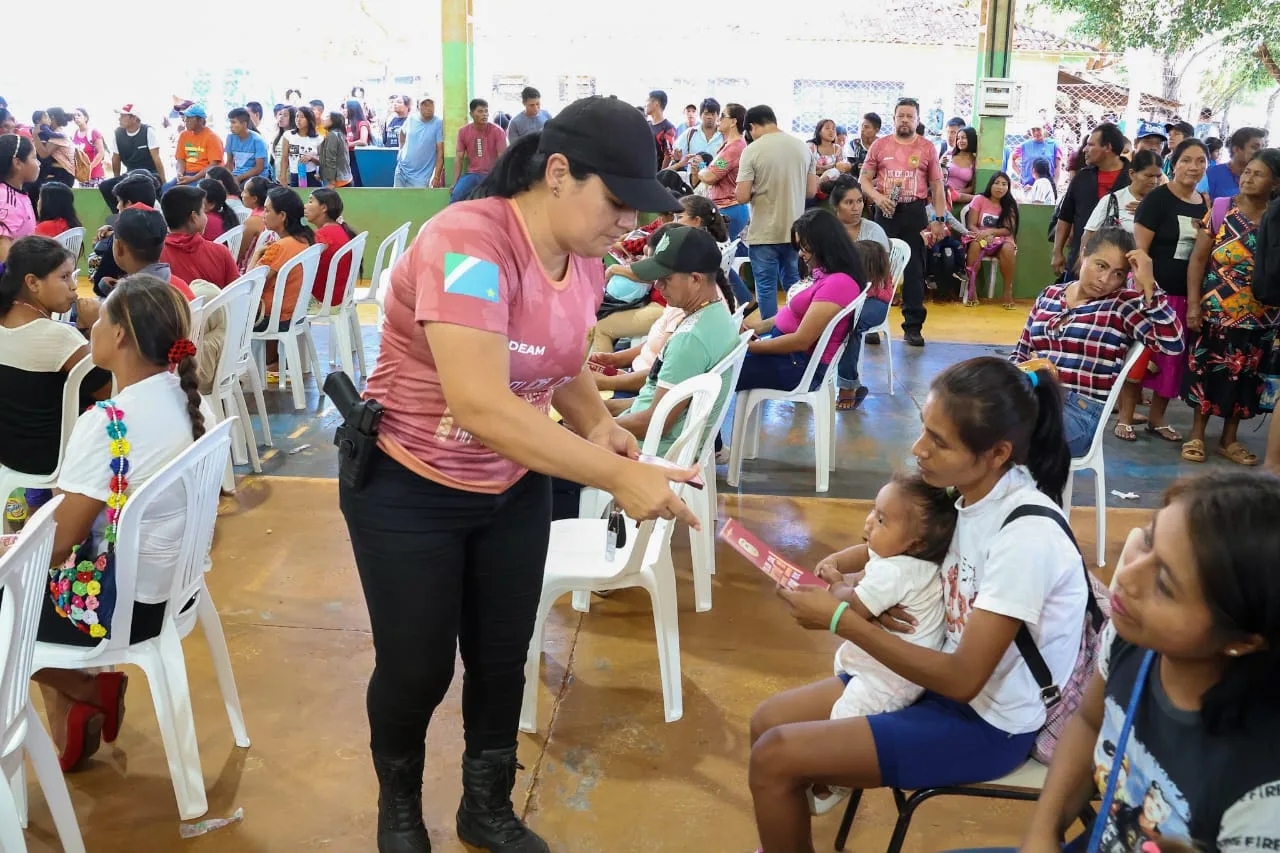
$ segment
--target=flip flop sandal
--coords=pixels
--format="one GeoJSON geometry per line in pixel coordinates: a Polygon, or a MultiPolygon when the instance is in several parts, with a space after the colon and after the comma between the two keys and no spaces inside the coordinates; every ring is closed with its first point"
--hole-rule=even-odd
{"type": "Polygon", "coordinates": [[[1206,461],[1205,446],[1203,440],[1192,439],[1185,442],[1182,447],[1181,458],[1185,461],[1196,463],[1203,463],[1206,461]]]}
{"type": "Polygon", "coordinates": [[[1167,442],[1176,443],[1182,441],[1182,436],[1168,424],[1157,427],[1153,427],[1149,422],[1143,431],[1167,442]]]}
{"type": "Polygon", "coordinates": [[[1005,303],[1002,307],[1006,310],[1012,311],[1016,309],[1016,304],[1012,303],[1005,303]]]}
{"type": "Polygon", "coordinates": [[[1137,437],[1132,425],[1127,423],[1117,423],[1113,430],[1113,435],[1118,439],[1128,442],[1137,442],[1137,437]]]}
{"type": "Polygon", "coordinates": [[[1226,447],[1219,447],[1217,453],[1221,456],[1236,464],[1247,466],[1256,466],[1259,461],[1258,457],[1247,449],[1241,442],[1234,442],[1226,447]]]}
{"type": "Polygon", "coordinates": [[[869,389],[863,385],[854,390],[852,396],[845,396],[845,390],[841,390],[836,406],[837,411],[847,411],[859,408],[869,393],[869,389]]]}

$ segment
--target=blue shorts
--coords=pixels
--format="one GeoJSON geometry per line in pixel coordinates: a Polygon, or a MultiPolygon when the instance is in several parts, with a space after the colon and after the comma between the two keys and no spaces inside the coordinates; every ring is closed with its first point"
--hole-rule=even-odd
{"type": "Polygon", "coordinates": [[[987,782],[1008,774],[1025,762],[1034,747],[1036,732],[1012,735],[997,728],[984,720],[967,704],[962,704],[927,691],[919,702],[903,710],[868,717],[877,752],[882,785],[906,790],[987,782]]]}

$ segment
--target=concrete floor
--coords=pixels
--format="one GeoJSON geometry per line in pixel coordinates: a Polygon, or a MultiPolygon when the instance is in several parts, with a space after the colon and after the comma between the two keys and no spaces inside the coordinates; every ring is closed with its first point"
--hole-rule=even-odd
{"type": "MultiPolygon", "coordinates": [[[[197,632],[184,644],[210,808],[208,817],[223,817],[242,807],[245,821],[189,842],[179,841],[177,812],[144,677],[132,669],[127,722],[117,743],[105,746],[86,771],[66,777],[88,847],[96,853],[190,850],[206,853],[300,850],[373,851],[376,788],[367,755],[364,689],[373,658],[367,619],[332,481],[262,477],[243,484],[237,499],[223,502],[209,586],[221,612],[253,746],[244,751],[234,747],[202,637],[197,632]]],[[[684,531],[674,538],[680,605],[685,718],[664,724],[650,607],[646,594],[633,589],[593,603],[591,614],[577,614],[562,600],[549,619],[539,693],[540,732],[521,736],[517,804],[558,853],[634,853],[755,850],[756,842],[746,781],[748,716],[770,694],[828,675],[836,641],[825,633],[807,632],[794,625],[764,577],[723,546],[719,550],[712,612],[694,613],[684,531]]],[[[866,501],[749,496],[724,498],[721,515],[736,517],[806,564],[847,543],[866,512],[866,501]]],[[[1028,806],[942,798],[921,809],[905,849],[915,851],[1016,843],[1029,813],[1028,806]]],[[[453,836],[452,819],[459,791],[460,682],[455,682],[428,736],[427,821],[437,852],[464,850],[453,836]]],[[[868,794],[851,838],[850,850],[882,850],[892,827],[892,802],[885,792],[868,794]]],[[[32,782],[31,852],[59,850],[42,796],[32,782]]],[[[1126,533],[1145,513],[1112,509],[1109,540],[1112,560],[1126,533]]],[[[1086,509],[1074,517],[1082,546],[1092,549],[1092,514],[1086,509]]],[[[838,815],[819,819],[815,833],[824,849],[834,836],[838,815]]]]}
{"type": "MultiPolygon", "coordinates": [[[[265,475],[242,478],[236,497],[223,502],[209,584],[223,619],[253,747],[235,748],[200,633],[185,643],[211,819],[244,809],[244,821],[189,842],[179,840],[177,812],[145,679],[133,670],[128,719],[119,740],[68,781],[88,848],[96,853],[326,850],[372,852],[377,793],[368,759],[364,691],[372,660],[368,621],[336,497],[332,407],[309,385],[307,411],[294,414],[287,393],[267,392],[277,448],[264,457],[265,475]]],[[[686,536],[675,537],[681,615],[684,719],[664,724],[650,604],[640,590],[619,592],[581,616],[561,601],[548,623],[539,693],[541,731],[521,737],[516,804],[559,853],[755,850],[756,843],[746,778],[748,717],[759,702],[776,692],[828,675],[835,643],[829,635],[800,630],[772,595],[770,582],[730,551],[719,547],[712,612],[694,613],[686,536]]],[[[874,490],[909,456],[929,378],[946,363],[997,348],[964,342],[965,338],[1012,341],[1022,321],[1016,312],[945,307],[931,311],[925,350],[895,346],[896,395],[884,395],[883,348],[867,348],[864,377],[874,391],[862,411],[839,414],[837,467],[829,497],[813,497],[809,414],[778,405],[767,411],[760,459],[747,465],[739,495],[721,485],[721,518],[736,517],[803,564],[854,541],[874,490]]],[[[1017,843],[1030,811],[1027,805],[942,798],[920,809],[906,844],[907,852],[1017,843]]],[[[436,851],[462,851],[453,834],[462,743],[459,681],[449,693],[429,734],[425,808],[436,851]]],[[[1159,491],[1179,473],[1176,448],[1149,441],[1127,446],[1113,441],[1106,446],[1110,487],[1140,491],[1141,501],[1108,511],[1109,565],[1128,531],[1148,515],[1128,507],[1154,505],[1159,491]]],[[[849,849],[875,851],[886,845],[895,815],[889,795],[876,791],[865,798],[849,849]]],[[[40,791],[32,782],[31,851],[59,850],[40,791]]],[[[1084,507],[1072,519],[1086,554],[1093,554],[1093,510],[1084,507]]],[[[818,849],[831,849],[839,812],[816,822],[818,849]]],[[[1246,429],[1242,438],[1261,454],[1262,439],[1246,429]]],[[[377,350],[372,327],[365,327],[369,353],[377,350]]],[[[1089,503],[1088,483],[1081,483],[1078,505],[1089,503]]]]}

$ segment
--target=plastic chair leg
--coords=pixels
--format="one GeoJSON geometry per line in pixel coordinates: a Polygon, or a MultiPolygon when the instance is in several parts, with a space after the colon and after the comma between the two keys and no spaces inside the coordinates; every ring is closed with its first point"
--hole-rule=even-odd
{"type": "Polygon", "coordinates": [[[1095,483],[1095,498],[1097,566],[1101,567],[1105,566],[1106,552],[1106,525],[1107,497],[1104,461],[1100,452],[1093,468],[1095,483]]]}
{"type": "Polygon", "coordinates": [[[706,493],[695,493],[693,489],[685,488],[685,498],[699,519],[702,527],[701,532],[689,527],[690,547],[696,612],[708,612],[712,606],[711,576],[714,570],[714,539],[715,519],[708,505],[706,493]]]}
{"type": "Polygon", "coordinates": [[[889,392],[891,396],[896,394],[894,378],[893,357],[893,351],[892,340],[887,327],[886,327],[883,333],[883,343],[887,364],[888,382],[889,392]]]}
{"type": "MultiPolygon", "coordinates": [[[[233,399],[237,410],[238,418],[235,428],[239,438],[243,443],[248,452],[249,462],[254,473],[262,473],[262,468],[256,442],[256,437],[252,430],[247,404],[241,389],[237,386],[231,389],[233,399]]],[[[233,441],[233,447],[237,443],[233,441]]]]}
{"type": "Polygon", "coordinates": [[[306,345],[305,341],[300,345],[298,336],[294,335],[286,338],[279,344],[287,364],[281,364],[281,381],[283,382],[287,373],[295,410],[301,411],[306,409],[304,379],[304,370],[301,352],[301,347],[306,345]]]}
{"type": "Polygon", "coordinates": [[[262,443],[269,447],[274,446],[265,401],[263,379],[252,359],[247,364],[246,376],[255,400],[262,436],[262,443]]]}
{"type": "Polygon", "coordinates": [[[316,346],[312,327],[308,324],[302,332],[302,336],[304,344],[303,354],[306,360],[303,365],[302,371],[304,376],[309,373],[313,374],[319,386],[323,380],[324,365],[320,360],[316,346]]]}
{"type": "Polygon", "coordinates": [[[358,316],[358,312],[353,308],[348,314],[351,330],[351,334],[356,356],[360,371],[361,376],[367,380],[369,374],[368,373],[364,349],[362,332],[358,316]]]}
{"type": "Polygon", "coordinates": [[[1070,522],[1072,508],[1072,504],[1074,480],[1075,470],[1069,470],[1067,480],[1063,492],[1062,505],[1067,521],[1070,522]]]}
{"type": "Polygon", "coordinates": [[[814,422],[816,492],[823,493],[828,491],[832,459],[831,422],[835,417],[829,393],[822,387],[812,399],[814,422]]]}
{"type": "Polygon", "coordinates": [[[664,553],[653,568],[652,574],[645,573],[646,585],[650,594],[654,617],[655,633],[663,692],[665,722],[675,722],[683,717],[678,614],[674,572],[669,553],[664,553]]]}
{"type": "Polygon", "coordinates": [[[836,467],[835,460],[836,434],[836,427],[837,419],[834,415],[836,408],[836,401],[837,391],[834,383],[827,386],[829,390],[828,396],[830,410],[832,414],[830,421],[828,460],[828,467],[830,471],[834,471],[836,467]]]}
{"type": "Polygon", "coordinates": [[[139,654],[135,661],[146,674],[151,692],[181,820],[192,820],[206,813],[208,808],[200,763],[182,647],[171,622],[162,631],[154,646],[139,654]]]}
{"type": "MultiPolygon", "coordinates": [[[[336,350],[337,362],[343,371],[350,377],[355,377],[354,344],[351,339],[350,328],[349,324],[340,317],[330,317],[330,356],[332,360],[336,350]]],[[[319,376],[316,381],[321,381],[319,376]]]]}
{"type": "Polygon", "coordinates": [[[735,487],[739,485],[747,435],[751,413],[748,409],[749,401],[749,392],[741,392],[736,395],[734,416],[730,450],[730,460],[727,467],[726,480],[731,487],[735,487]]]}
{"type": "Polygon", "coordinates": [[[59,764],[53,742],[32,707],[28,704],[26,711],[28,726],[26,738],[26,751],[51,813],[63,850],[67,853],[85,853],[84,843],[67,787],[64,775],[59,764]]]}
{"type": "Polygon", "coordinates": [[[213,660],[215,672],[237,747],[246,748],[250,745],[231,662],[219,616],[206,585],[201,591],[197,605],[197,615],[213,660]]]}
{"type": "Polygon", "coordinates": [[[524,675],[524,687],[519,726],[520,730],[529,733],[537,733],[537,690],[542,652],[542,643],[546,618],[555,599],[552,595],[552,590],[544,586],[540,599],[534,627],[528,650],[524,675]]]}
{"type": "Polygon", "coordinates": [[[571,605],[573,610],[582,613],[588,613],[590,609],[591,592],[587,590],[575,590],[571,596],[571,605]]]}
{"type": "Polygon", "coordinates": [[[758,459],[765,400],[758,400],[750,409],[750,414],[747,424],[747,432],[744,453],[744,458],[752,460],[758,459]]]}
{"type": "MultiPolygon", "coordinates": [[[[0,761],[0,770],[3,770],[4,781],[8,786],[12,794],[17,809],[21,827],[25,830],[28,826],[28,808],[25,767],[22,750],[15,749],[13,753],[0,761]]],[[[0,851],[5,849],[0,845],[0,851]]]]}
{"type": "Polygon", "coordinates": [[[26,853],[27,848],[25,842],[21,816],[11,788],[7,785],[0,785],[0,849],[6,853],[26,853]]]}

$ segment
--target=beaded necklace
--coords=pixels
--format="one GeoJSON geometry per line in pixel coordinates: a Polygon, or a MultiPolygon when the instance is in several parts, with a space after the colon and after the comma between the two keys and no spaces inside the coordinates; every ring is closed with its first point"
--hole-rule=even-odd
{"type": "Polygon", "coordinates": [[[63,567],[50,570],[50,589],[57,613],[68,620],[79,630],[97,639],[107,636],[107,627],[101,623],[97,612],[104,578],[114,564],[114,555],[120,514],[127,500],[129,444],[123,411],[116,406],[112,399],[95,404],[107,414],[106,432],[110,442],[110,466],[109,494],[105,509],[106,524],[103,535],[107,548],[93,560],[79,559],[80,546],[76,546],[63,567]]]}

